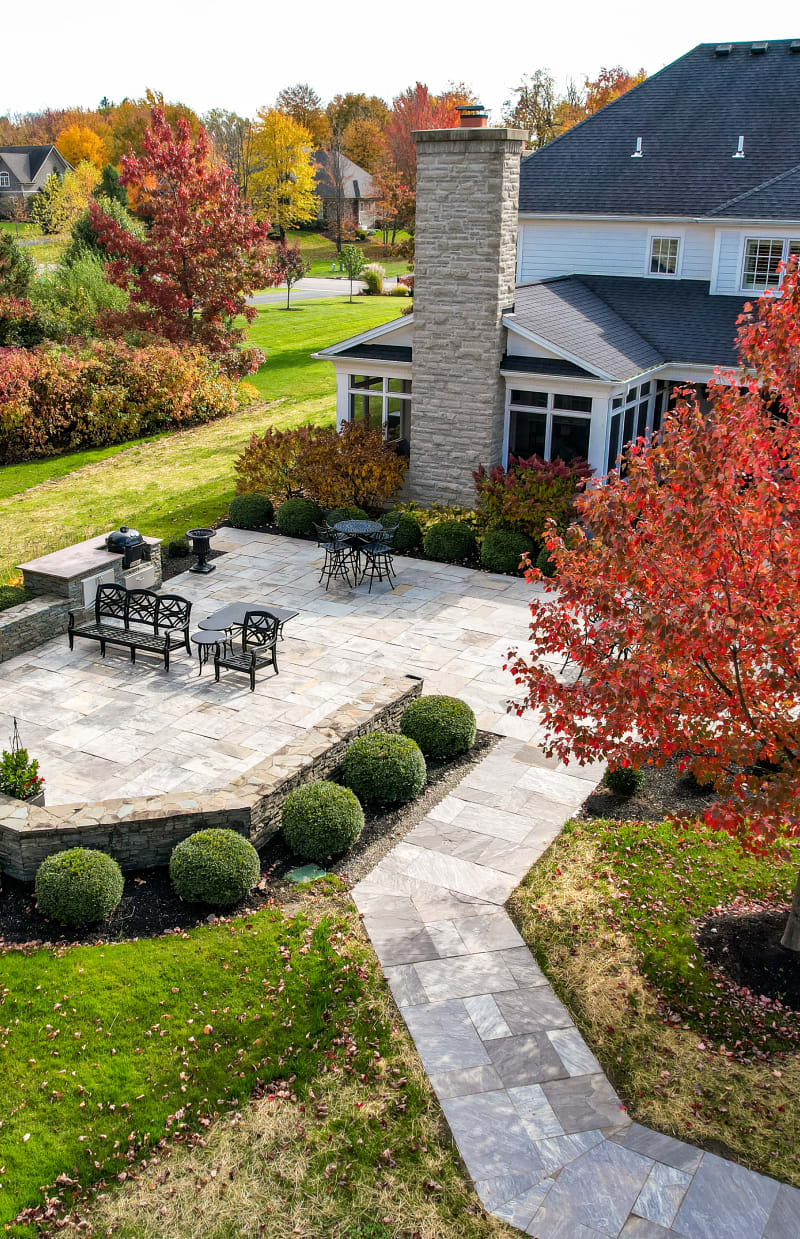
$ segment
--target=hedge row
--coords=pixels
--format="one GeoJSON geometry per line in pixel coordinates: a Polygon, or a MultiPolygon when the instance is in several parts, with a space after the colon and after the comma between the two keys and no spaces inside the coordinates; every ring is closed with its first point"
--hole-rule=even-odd
{"type": "Polygon", "coordinates": [[[179,349],[169,345],[134,347],[116,339],[92,343],[76,352],[62,347],[29,349],[0,348],[0,463],[10,463],[81,448],[111,444],[175,428],[203,423],[234,412],[237,407],[237,384],[222,372],[219,362],[195,350],[179,349]]]}

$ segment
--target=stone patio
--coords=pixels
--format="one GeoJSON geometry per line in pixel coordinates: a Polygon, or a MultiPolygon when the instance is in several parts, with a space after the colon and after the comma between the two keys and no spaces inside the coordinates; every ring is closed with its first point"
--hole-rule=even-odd
{"type": "Polygon", "coordinates": [[[16,715],[24,745],[40,760],[49,806],[175,791],[196,793],[220,787],[289,743],[389,673],[424,676],[425,691],[455,693],[474,705],[481,728],[532,741],[537,731],[536,720],[506,715],[504,705],[514,686],[500,667],[509,644],[526,639],[530,590],[523,581],[397,556],[397,586],[393,592],[384,584],[350,590],[338,583],[327,592],[317,584],[321,554],[313,543],[224,528],[213,545],[224,552],[211,576],[185,574],[171,579],[164,589],[193,599],[192,625],[226,603],[245,599],[299,610],[279,645],[279,678],[263,671],[251,695],[246,677],[228,671],[217,685],[210,665],[198,679],[198,660],[176,650],[167,675],[156,659],[140,653],[132,666],[126,650],[109,648],[104,661],[96,643],[78,639],[73,654],[62,636],[0,665],[0,744],[5,744],[16,715]]]}

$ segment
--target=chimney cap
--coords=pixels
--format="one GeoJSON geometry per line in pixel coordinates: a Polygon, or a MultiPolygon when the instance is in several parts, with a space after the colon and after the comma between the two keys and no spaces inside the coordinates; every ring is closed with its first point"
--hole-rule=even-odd
{"type": "Polygon", "coordinates": [[[459,112],[460,122],[460,127],[465,128],[475,128],[479,127],[484,128],[488,126],[488,113],[481,103],[461,105],[455,109],[459,112]]]}

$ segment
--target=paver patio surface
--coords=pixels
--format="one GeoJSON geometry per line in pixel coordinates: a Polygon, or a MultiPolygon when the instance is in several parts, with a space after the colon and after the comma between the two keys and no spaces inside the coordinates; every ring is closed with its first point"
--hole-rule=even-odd
{"type": "Polygon", "coordinates": [[[388,673],[422,675],[426,691],[458,694],[475,706],[480,727],[529,740],[537,734],[537,720],[506,715],[505,704],[514,687],[501,665],[509,643],[526,638],[530,589],[520,580],[396,556],[397,586],[392,592],[385,583],[352,591],[338,582],[327,592],[317,583],[322,556],[315,543],[226,528],[217,535],[213,548],[225,551],[209,577],[187,573],[171,579],[164,588],[193,600],[192,626],[228,602],[246,600],[298,609],[278,648],[280,676],[260,672],[252,695],[246,677],[227,671],[216,685],[210,664],[199,679],[196,655],[175,650],[167,674],[157,658],[140,652],[132,666],[126,649],[109,647],[104,661],[97,643],[78,639],[71,654],[65,635],[0,665],[0,746],[6,744],[16,715],[24,744],[38,758],[46,780],[48,805],[179,790],[196,792],[222,786],[310,728],[388,673]]]}

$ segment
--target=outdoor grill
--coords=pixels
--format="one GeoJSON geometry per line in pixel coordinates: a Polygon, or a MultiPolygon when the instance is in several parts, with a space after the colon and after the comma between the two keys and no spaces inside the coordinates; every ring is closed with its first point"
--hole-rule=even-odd
{"type": "Polygon", "coordinates": [[[141,560],[150,560],[150,549],[143,537],[137,530],[122,525],[119,530],[115,530],[108,535],[105,543],[106,549],[110,552],[123,553],[123,570],[128,569],[141,560]]]}

